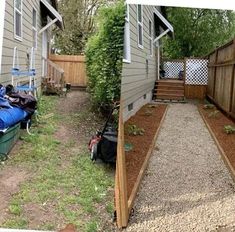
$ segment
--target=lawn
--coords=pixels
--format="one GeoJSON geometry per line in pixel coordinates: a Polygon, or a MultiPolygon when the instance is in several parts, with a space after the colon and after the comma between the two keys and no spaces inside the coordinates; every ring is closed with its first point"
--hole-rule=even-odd
{"type": "Polygon", "coordinates": [[[34,123],[31,131],[34,135],[29,135],[25,133],[21,134],[20,140],[11,153],[8,161],[0,165],[0,180],[8,176],[8,171],[13,170],[25,173],[23,179],[18,183],[17,190],[14,190],[11,195],[5,198],[6,206],[0,210],[0,214],[3,215],[2,221],[0,216],[0,227],[28,229],[55,230],[63,228],[68,223],[74,223],[77,227],[78,231],[108,231],[112,229],[111,216],[113,212],[113,187],[114,183],[113,176],[114,168],[100,163],[93,164],[90,160],[87,145],[88,140],[92,132],[102,124],[102,119],[92,112],[89,101],[85,93],[75,92],[68,95],[66,99],[59,98],[54,96],[44,96],[40,99],[39,110],[39,122],[34,123]]]}

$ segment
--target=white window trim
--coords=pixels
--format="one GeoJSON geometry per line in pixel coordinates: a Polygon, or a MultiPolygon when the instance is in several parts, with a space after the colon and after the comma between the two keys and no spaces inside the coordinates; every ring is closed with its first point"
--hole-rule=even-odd
{"type": "Polygon", "coordinates": [[[138,10],[138,4],[137,6],[137,28],[138,42],[138,47],[142,49],[144,48],[143,43],[144,45],[144,38],[143,31],[144,33],[143,26],[143,5],[141,5],[141,14],[142,18],[140,23],[139,19],[138,10]],[[139,26],[141,26],[142,32],[142,44],[143,45],[139,44],[139,26]]]}
{"type": "Polygon", "coordinates": [[[23,41],[23,27],[22,29],[23,23],[23,9],[22,11],[23,7],[23,0],[21,0],[21,11],[18,10],[15,6],[15,1],[17,0],[14,0],[14,38],[19,41],[23,41]],[[15,25],[16,19],[16,12],[20,14],[21,18],[21,36],[16,35],[16,23],[15,25]]]}
{"type": "Polygon", "coordinates": [[[4,26],[5,12],[6,0],[2,0],[4,1],[1,1],[0,14],[0,75],[2,72],[2,59],[3,43],[4,30],[4,26]]]}
{"type": "MultiPolygon", "coordinates": [[[[151,45],[150,56],[153,57],[153,22],[150,18],[149,21],[149,25],[151,21],[151,36],[149,33],[149,43],[151,43],[152,47],[151,45]]],[[[150,31],[150,28],[149,29],[150,31]]]]}
{"type": "MultiPolygon", "coordinates": [[[[33,7],[33,11],[35,11],[36,12],[36,20],[35,21],[36,22],[36,27],[34,27],[33,23],[32,23],[32,30],[33,32],[36,32],[36,41],[34,41],[34,38],[33,38],[33,45],[34,45],[34,42],[35,42],[35,44],[36,46],[34,47],[35,50],[37,49],[37,45],[38,45],[38,31],[37,31],[37,10],[33,7]]],[[[33,12],[32,12],[32,22],[33,22],[33,12]]]]}
{"type": "MultiPolygon", "coordinates": [[[[125,19],[125,28],[124,43],[126,43],[127,52],[126,50],[127,58],[126,56],[123,60],[123,62],[127,63],[131,63],[131,52],[130,37],[130,25],[129,10],[129,6],[127,3],[126,7],[127,5],[127,13],[125,19]]],[[[125,45],[124,48],[125,50],[125,45]]]]}

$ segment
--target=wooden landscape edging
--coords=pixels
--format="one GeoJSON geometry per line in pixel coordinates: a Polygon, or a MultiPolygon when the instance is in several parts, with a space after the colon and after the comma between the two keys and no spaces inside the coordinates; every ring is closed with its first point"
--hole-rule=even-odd
{"type": "Polygon", "coordinates": [[[224,151],[216,137],[210,126],[207,122],[205,117],[201,111],[201,110],[198,105],[198,110],[206,126],[214,141],[218,149],[225,164],[229,170],[232,178],[233,178],[234,182],[235,180],[235,170],[231,164],[224,151]]]}
{"type": "Polygon", "coordinates": [[[155,144],[162,125],[164,121],[166,114],[167,114],[168,106],[167,106],[154,137],[150,146],[144,162],[142,166],[130,196],[127,200],[127,188],[126,165],[125,161],[124,140],[124,127],[122,111],[122,107],[120,106],[119,120],[119,124],[118,149],[116,166],[115,185],[115,204],[116,210],[117,224],[118,228],[122,228],[127,227],[129,216],[131,212],[137,192],[146,169],[148,164],[148,162],[155,147],[155,144]]]}
{"type": "Polygon", "coordinates": [[[127,197],[127,187],[126,166],[125,156],[124,145],[124,132],[123,111],[123,104],[121,100],[120,104],[119,113],[118,138],[117,153],[116,165],[115,182],[115,206],[116,210],[117,224],[118,228],[126,227],[128,223],[129,216],[128,212],[127,197]]]}

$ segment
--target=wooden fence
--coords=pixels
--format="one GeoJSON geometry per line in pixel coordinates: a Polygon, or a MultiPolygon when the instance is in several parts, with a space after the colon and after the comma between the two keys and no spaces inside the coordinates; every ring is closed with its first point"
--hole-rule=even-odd
{"type": "Polygon", "coordinates": [[[207,95],[215,104],[232,117],[235,118],[235,40],[233,40],[223,46],[218,48],[213,52],[209,56],[209,71],[208,82],[207,95]]]}
{"type": "Polygon", "coordinates": [[[85,56],[81,56],[63,55],[51,55],[50,54],[49,59],[56,64],[61,68],[64,70],[64,74],[65,82],[70,84],[75,87],[86,87],[87,85],[86,65],[85,62],[85,56]]]}

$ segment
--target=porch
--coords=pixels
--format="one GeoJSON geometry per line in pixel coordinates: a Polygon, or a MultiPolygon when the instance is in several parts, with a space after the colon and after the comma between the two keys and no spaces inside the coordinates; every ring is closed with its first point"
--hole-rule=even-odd
{"type": "Polygon", "coordinates": [[[153,98],[155,101],[164,100],[170,100],[183,101],[186,99],[204,99],[206,94],[206,88],[208,81],[208,60],[203,58],[186,58],[181,60],[163,60],[159,66],[159,72],[157,80],[156,80],[153,92],[153,98]]]}

